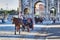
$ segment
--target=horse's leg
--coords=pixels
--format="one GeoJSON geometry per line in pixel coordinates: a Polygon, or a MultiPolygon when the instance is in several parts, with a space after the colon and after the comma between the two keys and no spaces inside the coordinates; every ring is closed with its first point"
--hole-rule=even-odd
{"type": "Polygon", "coordinates": [[[19,33],[20,35],[20,31],[19,29],[19,33]]]}
{"type": "Polygon", "coordinates": [[[20,24],[17,25],[17,30],[19,33],[20,35],[20,24]]]}
{"type": "Polygon", "coordinates": [[[33,25],[31,25],[32,27],[32,31],[33,29],[33,25]]]}
{"type": "Polygon", "coordinates": [[[29,26],[28,24],[27,29],[28,33],[30,31],[29,26]]]}
{"type": "Polygon", "coordinates": [[[16,34],[16,25],[15,27],[15,36],[16,34]]]}
{"type": "Polygon", "coordinates": [[[22,31],[24,31],[25,30],[25,26],[23,24],[22,26],[22,31]]]}
{"type": "MultiPolygon", "coordinates": [[[[19,28],[19,34],[20,34],[20,28],[19,28]]],[[[20,27],[20,26],[19,26],[20,27]]]]}

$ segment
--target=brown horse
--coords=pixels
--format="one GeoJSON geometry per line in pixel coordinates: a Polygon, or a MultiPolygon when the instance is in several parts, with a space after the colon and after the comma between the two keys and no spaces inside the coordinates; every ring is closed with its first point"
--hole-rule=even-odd
{"type": "Polygon", "coordinates": [[[21,29],[20,25],[24,26],[21,28],[25,28],[23,29],[27,28],[28,33],[29,32],[31,27],[33,31],[33,23],[31,23],[32,21],[32,19],[27,19],[27,21],[25,25],[24,23],[21,19],[13,17],[13,22],[15,25],[15,35],[17,30],[18,32],[19,30],[19,35],[20,33],[20,27],[21,29]]]}
{"type": "Polygon", "coordinates": [[[22,20],[18,18],[13,17],[12,21],[13,19],[13,24],[15,24],[15,34],[16,36],[16,31],[18,31],[20,35],[20,25],[22,25],[22,20]]]}

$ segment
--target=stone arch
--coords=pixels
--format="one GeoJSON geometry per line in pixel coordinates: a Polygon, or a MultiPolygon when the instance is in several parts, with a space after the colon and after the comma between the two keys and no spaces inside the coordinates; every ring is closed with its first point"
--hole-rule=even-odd
{"type": "Polygon", "coordinates": [[[29,8],[25,8],[24,11],[24,15],[27,14],[29,14],[29,8]]]}
{"type": "Polygon", "coordinates": [[[56,16],[56,8],[55,7],[51,7],[50,10],[50,14],[53,14],[51,15],[56,16]]]}
{"type": "Polygon", "coordinates": [[[40,23],[44,20],[42,18],[43,16],[43,11],[45,11],[45,6],[43,2],[41,1],[37,1],[34,5],[34,15],[35,23],[40,23]]]}
{"type": "MultiPolygon", "coordinates": [[[[36,13],[36,9],[38,12],[40,9],[40,12],[44,11],[44,7],[45,7],[44,3],[41,1],[37,1],[34,5],[34,15],[36,13]],[[38,6],[36,5],[39,5],[39,8],[37,8],[38,6]]],[[[39,14],[40,14],[40,13],[39,12],[39,14]]]]}
{"type": "Polygon", "coordinates": [[[37,3],[41,2],[42,1],[38,1],[34,3],[34,14],[35,12],[35,8],[37,7],[35,7],[37,3]]]}

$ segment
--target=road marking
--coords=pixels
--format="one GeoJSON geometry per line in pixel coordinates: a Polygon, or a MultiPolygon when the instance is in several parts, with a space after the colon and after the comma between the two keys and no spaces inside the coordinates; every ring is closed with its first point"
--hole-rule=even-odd
{"type": "Polygon", "coordinates": [[[0,26],[4,27],[7,26],[16,26],[13,24],[0,24],[0,26]]]}
{"type": "MultiPolygon", "coordinates": [[[[34,27],[38,27],[47,28],[52,28],[50,27],[54,28],[53,27],[57,28],[55,27],[60,27],[60,25],[34,25],[34,27]]],[[[0,24],[0,27],[11,26],[15,26],[15,24],[0,24]]]]}
{"type": "Polygon", "coordinates": [[[34,25],[34,27],[38,27],[47,28],[56,27],[60,27],[60,25],[34,25]]]}

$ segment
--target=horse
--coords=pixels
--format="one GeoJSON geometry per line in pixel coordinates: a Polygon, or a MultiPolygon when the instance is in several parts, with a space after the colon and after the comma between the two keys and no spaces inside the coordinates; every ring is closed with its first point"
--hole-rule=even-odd
{"type": "Polygon", "coordinates": [[[12,20],[13,22],[11,23],[15,24],[15,34],[16,36],[16,31],[19,32],[20,35],[20,30],[21,26],[19,26],[23,24],[21,19],[19,18],[15,18],[14,16],[12,20]]]}

